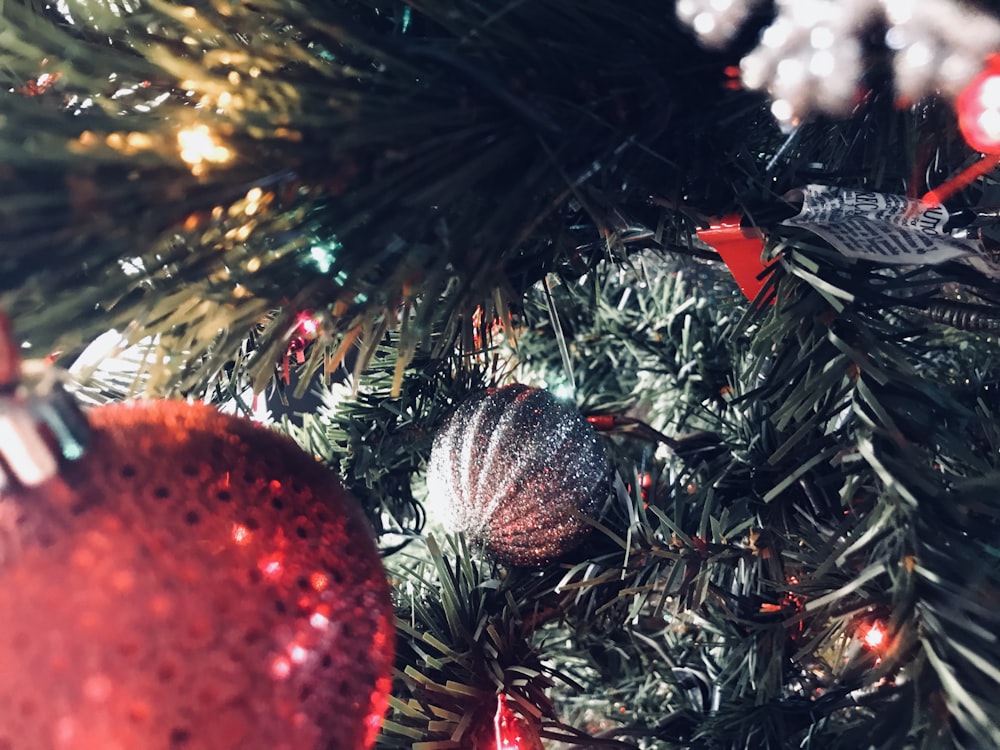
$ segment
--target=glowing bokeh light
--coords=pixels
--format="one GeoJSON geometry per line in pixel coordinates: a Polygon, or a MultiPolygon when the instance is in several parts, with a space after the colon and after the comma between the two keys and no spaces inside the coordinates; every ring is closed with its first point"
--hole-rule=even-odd
{"type": "Polygon", "coordinates": [[[283,566],[280,560],[274,557],[269,557],[261,560],[259,564],[259,568],[264,575],[269,578],[275,578],[281,575],[283,566]]]}
{"type": "Polygon", "coordinates": [[[1000,154],[1000,55],[994,55],[989,58],[983,71],[971,81],[956,99],[955,104],[961,132],[969,145],[980,152],[990,154],[1000,154]]]}
{"type": "Polygon", "coordinates": [[[271,664],[271,674],[275,679],[280,680],[287,679],[291,672],[291,664],[289,660],[283,656],[279,656],[274,659],[271,664]]]}
{"type": "Polygon", "coordinates": [[[294,664],[301,664],[305,662],[310,652],[305,648],[298,644],[293,644],[288,648],[289,657],[294,664]]]}
{"type": "Polygon", "coordinates": [[[497,709],[494,719],[494,727],[496,746],[497,750],[522,750],[525,741],[516,716],[506,704],[506,698],[505,694],[498,694],[497,699],[497,709]]]}
{"type": "Polygon", "coordinates": [[[318,630],[322,630],[328,627],[331,621],[326,616],[319,612],[314,612],[310,617],[309,622],[312,627],[318,630]]]}
{"type": "Polygon", "coordinates": [[[874,622],[863,633],[862,638],[866,646],[872,649],[877,649],[884,645],[886,640],[886,632],[884,626],[878,622],[874,622]]]}
{"type": "Polygon", "coordinates": [[[182,129],[177,135],[177,140],[181,158],[188,164],[196,174],[204,168],[205,163],[221,164],[230,160],[233,155],[232,151],[217,140],[207,125],[200,124],[195,126],[182,129]]]}
{"type": "Polygon", "coordinates": [[[233,524],[231,534],[233,541],[240,546],[246,546],[252,541],[252,533],[248,527],[242,524],[233,524]]]}
{"type": "Polygon", "coordinates": [[[559,383],[551,389],[551,392],[554,397],[561,400],[571,400],[574,396],[574,390],[571,384],[565,383],[559,383]]]}

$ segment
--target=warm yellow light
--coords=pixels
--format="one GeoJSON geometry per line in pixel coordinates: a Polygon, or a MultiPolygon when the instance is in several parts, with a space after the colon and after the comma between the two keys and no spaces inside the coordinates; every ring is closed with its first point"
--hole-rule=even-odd
{"type": "Polygon", "coordinates": [[[147,134],[139,132],[130,132],[126,137],[126,144],[129,148],[137,150],[144,149],[151,149],[154,144],[153,139],[147,134]]]}
{"type": "Polygon", "coordinates": [[[183,129],[179,132],[177,137],[181,158],[194,168],[202,168],[205,162],[220,164],[225,162],[232,158],[232,151],[218,141],[207,126],[203,124],[183,129]]]}

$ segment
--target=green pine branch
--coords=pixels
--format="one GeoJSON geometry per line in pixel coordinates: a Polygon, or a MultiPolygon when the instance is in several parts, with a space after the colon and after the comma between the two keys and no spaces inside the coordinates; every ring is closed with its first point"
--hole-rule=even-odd
{"type": "MultiPolygon", "coordinates": [[[[133,342],[157,334],[165,351],[185,352],[186,371],[164,355],[151,382],[162,392],[203,392],[245,344],[249,332],[276,309],[275,335],[262,337],[259,353],[247,366],[258,388],[283,354],[295,316],[304,310],[327,313],[330,339],[396,326],[401,304],[416,313],[403,338],[408,352],[435,330],[461,331],[473,311],[501,294],[509,303],[548,270],[584,260],[565,239],[583,229],[588,241],[623,231],[628,214],[649,214],[649,194],[673,196],[707,172],[692,164],[692,138],[704,143],[703,159],[739,128],[755,137],[774,129],[759,124],[757,98],[722,88],[720,56],[701,51],[658,2],[633,4],[625,15],[609,0],[556,0],[491,7],[469,2],[379,3],[360,0],[316,7],[287,2],[189,8],[158,1],[136,9],[122,4],[68,3],[68,17],[13,2],[5,5],[0,60],[5,86],[0,158],[9,167],[0,178],[5,196],[0,280],[20,334],[42,349],[74,351],[108,328],[126,329],[133,342]]],[[[725,190],[712,201],[732,203],[725,190]]],[[[379,336],[366,338],[370,353],[379,336]]]]}

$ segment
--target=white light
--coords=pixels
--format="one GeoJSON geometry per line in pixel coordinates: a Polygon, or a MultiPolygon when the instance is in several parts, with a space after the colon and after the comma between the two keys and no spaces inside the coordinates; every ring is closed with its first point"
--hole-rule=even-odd
{"type": "Polygon", "coordinates": [[[950,90],[958,90],[965,86],[978,72],[981,62],[960,53],[955,53],[948,56],[939,67],[939,77],[950,90]]]}
{"type": "Polygon", "coordinates": [[[909,37],[905,30],[895,25],[887,30],[884,39],[886,46],[890,49],[899,51],[905,48],[908,43],[909,37]]]}
{"type": "Polygon", "coordinates": [[[919,41],[912,43],[904,53],[906,63],[914,67],[921,67],[929,64],[933,58],[933,52],[929,45],[919,41]]]}
{"type": "Polygon", "coordinates": [[[733,3],[733,0],[710,0],[710,6],[715,10],[721,13],[726,11],[730,9],[733,3]]]}
{"type": "Polygon", "coordinates": [[[695,31],[700,35],[707,35],[712,33],[715,29],[717,24],[714,15],[708,12],[702,12],[695,17],[692,24],[695,31]]]}
{"type": "Polygon", "coordinates": [[[676,6],[677,16],[686,21],[690,21],[698,11],[699,7],[695,0],[679,0],[676,6]]]}
{"type": "Polygon", "coordinates": [[[996,109],[988,109],[981,114],[977,121],[980,127],[992,142],[1000,141],[1000,112],[996,109]]]}
{"type": "Polygon", "coordinates": [[[554,387],[551,392],[554,397],[561,400],[569,400],[573,398],[573,390],[571,386],[565,382],[554,387]]]}
{"type": "Polygon", "coordinates": [[[312,627],[318,630],[323,630],[330,624],[330,620],[325,616],[318,612],[314,612],[310,617],[309,622],[312,627]]]}
{"type": "Polygon", "coordinates": [[[784,123],[790,122],[793,118],[793,109],[791,104],[788,100],[782,99],[776,99],[771,106],[771,113],[779,122],[784,123]]]}
{"type": "Polygon", "coordinates": [[[835,41],[835,35],[832,29],[827,26],[815,26],[810,33],[810,43],[813,48],[819,50],[828,49],[834,45],[835,41]]]}
{"type": "Polygon", "coordinates": [[[745,87],[752,89],[761,89],[765,84],[766,80],[765,65],[758,55],[751,54],[741,60],[740,66],[741,74],[741,79],[745,87]]]}
{"type": "Polygon", "coordinates": [[[777,77],[783,80],[784,85],[794,85],[802,81],[805,75],[805,67],[800,60],[790,58],[786,58],[779,62],[776,69],[777,77]]]}
{"type": "Polygon", "coordinates": [[[1000,109],[1000,77],[995,76],[985,79],[982,85],[979,101],[984,109],[1000,109]]]}
{"type": "Polygon", "coordinates": [[[826,77],[830,75],[834,72],[836,66],[834,56],[830,51],[824,50],[813,55],[809,65],[809,72],[816,77],[826,77]]]}
{"type": "Polygon", "coordinates": [[[914,0],[883,0],[886,15],[890,24],[897,25],[906,23],[912,18],[914,9],[914,0]]]}
{"type": "Polygon", "coordinates": [[[830,2],[819,2],[814,0],[810,3],[799,0],[793,4],[787,4],[796,24],[805,28],[812,28],[830,19],[835,13],[835,4],[830,2]]]}
{"type": "Polygon", "coordinates": [[[779,48],[784,46],[788,40],[789,34],[789,24],[778,21],[765,29],[761,37],[761,45],[772,48],[779,48]]]}
{"type": "Polygon", "coordinates": [[[71,25],[75,25],[75,21],[70,12],[68,3],[64,0],[57,0],[56,5],[57,10],[71,25]]]}
{"type": "Polygon", "coordinates": [[[333,255],[325,248],[319,246],[315,246],[310,249],[310,255],[320,273],[324,274],[328,272],[332,266],[333,260],[333,255]]]}
{"type": "Polygon", "coordinates": [[[127,258],[119,260],[119,264],[123,272],[127,275],[132,276],[146,273],[146,269],[142,257],[136,257],[134,258],[127,258]]]}

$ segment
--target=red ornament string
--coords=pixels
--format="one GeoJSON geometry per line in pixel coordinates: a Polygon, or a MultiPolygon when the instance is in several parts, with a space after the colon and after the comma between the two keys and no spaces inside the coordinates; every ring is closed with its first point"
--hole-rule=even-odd
{"type": "Polygon", "coordinates": [[[923,196],[921,200],[933,207],[940,205],[954,194],[994,168],[1000,163],[1000,153],[985,156],[979,161],[950,178],[937,188],[929,191],[923,196]]]}

